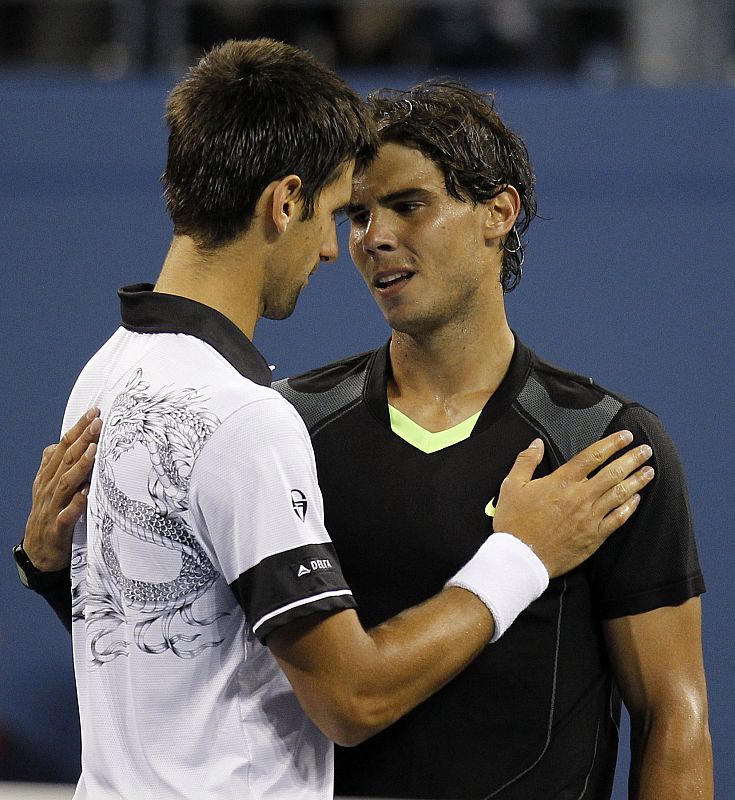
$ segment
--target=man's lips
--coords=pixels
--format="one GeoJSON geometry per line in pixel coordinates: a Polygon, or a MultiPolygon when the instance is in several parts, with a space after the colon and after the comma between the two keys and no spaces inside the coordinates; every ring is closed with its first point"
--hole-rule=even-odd
{"type": "Polygon", "coordinates": [[[413,272],[409,270],[393,269],[386,269],[379,272],[374,275],[372,281],[374,287],[381,295],[388,296],[395,294],[403,289],[413,276],[413,272]]]}

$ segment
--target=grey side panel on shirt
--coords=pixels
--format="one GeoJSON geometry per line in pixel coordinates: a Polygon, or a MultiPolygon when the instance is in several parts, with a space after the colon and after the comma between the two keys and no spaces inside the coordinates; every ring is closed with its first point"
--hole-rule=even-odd
{"type": "Polygon", "coordinates": [[[545,387],[532,375],[518,396],[517,403],[524,412],[540,425],[553,441],[566,461],[594,442],[601,438],[615,416],[622,407],[622,403],[609,395],[604,396],[598,403],[586,408],[568,408],[555,404],[545,387]]]}
{"type": "Polygon", "coordinates": [[[366,370],[360,373],[351,375],[331,388],[322,392],[301,392],[293,389],[289,384],[287,379],[278,380],[272,384],[272,388],[279,392],[284,398],[294,406],[304,421],[310,435],[314,435],[326,425],[360,402],[365,381],[366,370]]]}

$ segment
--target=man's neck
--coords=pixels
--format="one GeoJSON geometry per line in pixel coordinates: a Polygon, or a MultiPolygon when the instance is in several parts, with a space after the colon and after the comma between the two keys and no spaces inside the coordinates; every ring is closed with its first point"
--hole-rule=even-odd
{"type": "Polygon", "coordinates": [[[257,270],[258,258],[249,258],[246,267],[243,249],[238,243],[218,249],[212,253],[203,253],[188,236],[176,236],[173,240],[153,291],[181,296],[201,303],[220,312],[238,326],[247,337],[252,340],[256,323],[261,311],[262,271],[257,270]]]}
{"type": "Polygon", "coordinates": [[[504,314],[495,319],[484,320],[479,326],[463,326],[461,330],[450,333],[444,332],[421,338],[394,331],[391,339],[390,350],[392,377],[388,386],[388,402],[429,431],[445,430],[458,424],[481,410],[501,383],[508,370],[513,355],[515,341],[504,314]]]}

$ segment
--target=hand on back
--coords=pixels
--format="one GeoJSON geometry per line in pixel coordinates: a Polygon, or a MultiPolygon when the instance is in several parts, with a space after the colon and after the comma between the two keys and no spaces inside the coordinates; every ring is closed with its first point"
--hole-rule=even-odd
{"type": "Polygon", "coordinates": [[[49,446],[44,450],[40,466],[33,484],[32,505],[26,525],[22,548],[39,571],[51,572],[63,569],[70,563],[72,538],[74,526],[86,509],[87,482],[92,469],[101,427],[98,409],[90,409],[63,436],[58,444],[49,446]]]}

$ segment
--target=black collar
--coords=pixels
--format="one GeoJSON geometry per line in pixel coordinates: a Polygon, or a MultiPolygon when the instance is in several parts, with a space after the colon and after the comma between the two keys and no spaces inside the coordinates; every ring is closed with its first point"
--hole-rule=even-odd
{"type": "MultiPolygon", "coordinates": [[[[501,383],[485,405],[473,431],[480,432],[491,425],[504,414],[526,382],[531,367],[532,353],[518,338],[515,334],[515,348],[508,370],[501,383]]],[[[365,398],[371,413],[385,425],[390,427],[387,397],[387,385],[392,373],[389,352],[390,340],[375,352],[369,363],[365,389],[365,398]]]]}
{"type": "Polygon", "coordinates": [[[154,292],[152,284],[141,283],[121,288],[118,293],[121,305],[122,324],[125,329],[141,333],[178,333],[191,335],[207,343],[219,353],[242,375],[260,385],[270,386],[272,378],[267,362],[243,332],[230,320],[219,312],[203,304],[180,296],[154,292]]]}

